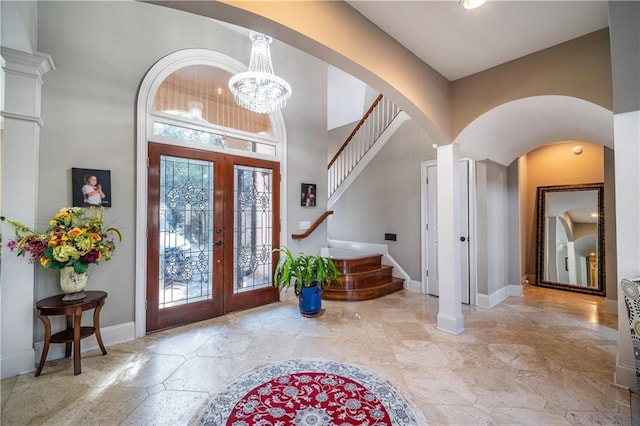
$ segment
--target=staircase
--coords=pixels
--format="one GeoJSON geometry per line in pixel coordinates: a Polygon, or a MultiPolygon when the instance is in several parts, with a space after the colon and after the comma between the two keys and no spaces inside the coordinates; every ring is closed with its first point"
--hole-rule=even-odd
{"type": "Polygon", "coordinates": [[[327,206],[329,210],[345,192],[350,185],[365,168],[402,124],[409,119],[408,115],[389,99],[380,94],[376,99],[328,164],[328,199],[327,206]]]}
{"type": "Polygon", "coordinates": [[[332,282],[330,286],[326,287],[323,292],[323,299],[329,300],[352,301],[359,301],[377,298],[394,292],[403,289],[404,279],[392,276],[392,266],[382,265],[382,254],[367,254],[362,256],[339,259],[340,258],[331,258],[341,274],[340,278],[332,282]]]}
{"type": "MultiPolygon", "coordinates": [[[[328,164],[328,197],[327,204],[329,211],[358,176],[409,116],[389,99],[380,94],[328,164]]],[[[359,253],[350,253],[348,249],[336,255],[329,255],[342,275],[323,290],[323,298],[328,300],[359,301],[377,298],[403,289],[405,279],[392,276],[393,266],[382,265],[383,254],[359,253]]],[[[388,255],[386,246],[382,251],[388,255]]]]}

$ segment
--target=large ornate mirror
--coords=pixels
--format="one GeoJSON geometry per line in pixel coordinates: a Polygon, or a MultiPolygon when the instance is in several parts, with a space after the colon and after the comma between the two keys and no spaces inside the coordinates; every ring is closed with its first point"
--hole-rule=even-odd
{"type": "Polygon", "coordinates": [[[604,183],[578,185],[546,186],[537,188],[537,235],[536,266],[536,285],[555,288],[559,288],[586,293],[605,295],[604,222],[604,207],[603,203],[604,183]]]}

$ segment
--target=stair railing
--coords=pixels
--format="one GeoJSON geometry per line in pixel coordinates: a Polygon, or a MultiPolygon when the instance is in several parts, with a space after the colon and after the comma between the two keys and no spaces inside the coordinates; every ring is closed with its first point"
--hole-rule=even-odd
{"type": "Polygon", "coordinates": [[[320,225],[326,218],[334,213],[332,210],[330,210],[323,213],[323,214],[313,225],[302,234],[292,234],[291,237],[293,239],[303,239],[309,236],[313,231],[320,226],[320,225]]]}
{"type": "Polygon", "coordinates": [[[380,93],[376,99],[328,164],[328,198],[334,193],[358,163],[375,143],[379,137],[400,112],[400,108],[390,100],[380,93]]]}

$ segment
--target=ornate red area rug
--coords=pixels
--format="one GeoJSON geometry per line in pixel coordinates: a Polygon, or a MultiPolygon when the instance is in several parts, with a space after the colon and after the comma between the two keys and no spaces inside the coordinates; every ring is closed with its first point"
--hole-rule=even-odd
{"type": "Polygon", "coordinates": [[[336,362],[309,360],[292,360],[253,371],[236,379],[222,392],[206,405],[194,419],[193,423],[211,426],[289,426],[338,426],[427,425],[423,414],[418,410],[387,381],[359,367],[336,362]]]}

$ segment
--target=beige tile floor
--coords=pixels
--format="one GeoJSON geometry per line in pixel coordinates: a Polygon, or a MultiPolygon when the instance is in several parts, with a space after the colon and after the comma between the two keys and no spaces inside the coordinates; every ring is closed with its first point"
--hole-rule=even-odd
{"type": "Polygon", "coordinates": [[[631,400],[636,395],[613,384],[617,339],[617,318],[603,313],[603,298],[528,286],[523,298],[510,298],[492,310],[463,306],[465,330],[459,337],[436,331],[437,298],[403,291],[372,301],[350,303],[325,301],[326,314],[314,319],[300,317],[295,299],[155,334],[127,343],[108,347],[108,356],[92,350],[83,357],[81,375],[73,376],[70,359],[48,362],[39,378],[27,374],[3,380],[1,424],[106,425],[186,424],[209,397],[220,391],[229,380],[256,367],[286,359],[299,358],[328,359],[356,364],[384,377],[412,399],[432,425],[554,425],[631,424],[631,400]]]}

